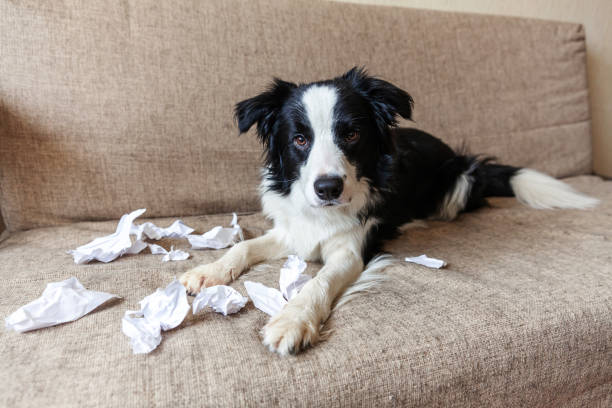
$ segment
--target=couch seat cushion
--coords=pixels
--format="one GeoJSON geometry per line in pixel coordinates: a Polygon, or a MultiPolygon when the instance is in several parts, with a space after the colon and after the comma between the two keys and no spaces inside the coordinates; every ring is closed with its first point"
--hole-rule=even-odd
{"type": "MultiPolygon", "coordinates": [[[[113,231],[117,221],[81,223],[15,233],[0,243],[0,315],[5,316],[40,295],[47,283],[75,276],[89,289],[110,292],[122,297],[77,321],[24,334],[3,330],[0,334],[0,406],[183,406],[194,402],[198,405],[369,406],[581,406],[611,403],[612,380],[612,183],[588,175],[569,180],[574,186],[603,200],[602,205],[591,211],[541,211],[525,208],[512,199],[491,199],[492,207],[464,215],[454,223],[429,222],[427,228],[410,228],[387,248],[399,258],[424,253],[448,261],[448,268],[436,270],[402,262],[386,270],[389,280],[375,293],[360,297],[336,311],[325,326],[333,331],[327,340],[295,357],[281,358],[270,353],[261,345],[260,330],[268,318],[250,303],[237,315],[225,317],[210,311],[188,317],[180,327],[164,333],[161,345],[149,355],[132,355],[127,338],[121,333],[121,317],[126,310],[138,308],[138,301],[192,266],[214,260],[225,251],[189,250],[193,258],[182,262],[161,263],[161,257],[144,253],[120,258],[108,264],[75,265],[65,251],[113,231]]],[[[252,280],[276,287],[280,261],[250,270],[232,285],[244,294],[243,281],[252,280]]],[[[187,217],[184,221],[201,232],[230,220],[230,215],[187,217]]],[[[269,225],[260,214],[241,215],[240,222],[250,236],[261,234],[269,225]]],[[[187,249],[187,240],[166,240],[165,244],[187,249]]],[[[157,225],[167,226],[173,219],[157,219],[157,225]]],[[[315,273],[319,266],[311,263],[308,271],[315,273]]]]}

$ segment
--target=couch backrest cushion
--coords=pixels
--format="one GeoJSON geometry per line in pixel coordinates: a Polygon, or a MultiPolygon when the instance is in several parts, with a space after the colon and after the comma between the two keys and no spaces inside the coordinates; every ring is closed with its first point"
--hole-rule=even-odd
{"type": "Polygon", "coordinates": [[[456,146],[466,141],[472,151],[495,155],[510,164],[534,167],[562,177],[591,171],[584,32],[580,25],[512,18],[310,1],[231,0],[184,3],[171,0],[138,0],[91,2],[72,0],[49,2],[0,0],[0,205],[9,231],[80,220],[116,218],[135,208],[148,207],[148,216],[170,216],[258,209],[256,191],[261,148],[251,134],[240,138],[232,117],[234,103],[262,91],[274,76],[297,82],[325,79],[359,65],[411,92],[416,102],[415,123],[456,146]]]}

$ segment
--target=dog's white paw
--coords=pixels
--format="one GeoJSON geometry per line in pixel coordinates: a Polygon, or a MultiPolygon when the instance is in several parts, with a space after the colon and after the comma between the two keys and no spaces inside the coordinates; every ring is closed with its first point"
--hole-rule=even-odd
{"type": "Polygon", "coordinates": [[[291,354],[296,354],[301,350],[316,343],[319,337],[319,321],[313,318],[312,314],[306,313],[298,308],[287,305],[279,314],[271,318],[263,330],[263,343],[270,351],[275,352],[283,356],[291,354]]]}
{"type": "Polygon", "coordinates": [[[202,287],[208,287],[218,285],[224,285],[232,281],[231,271],[216,261],[215,263],[201,265],[186,272],[178,279],[186,287],[188,294],[195,294],[199,292],[202,287]]]}

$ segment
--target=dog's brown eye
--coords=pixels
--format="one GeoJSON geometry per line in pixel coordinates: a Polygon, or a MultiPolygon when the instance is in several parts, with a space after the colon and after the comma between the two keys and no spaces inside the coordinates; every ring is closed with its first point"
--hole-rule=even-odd
{"type": "Polygon", "coordinates": [[[354,131],[349,133],[345,136],[345,141],[348,142],[352,143],[358,141],[360,136],[358,132],[354,131]]]}
{"type": "Polygon", "coordinates": [[[306,138],[303,135],[299,134],[295,136],[293,140],[295,145],[299,146],[300,147],[304,147],[306,146],[308,142],[306,138]]]}

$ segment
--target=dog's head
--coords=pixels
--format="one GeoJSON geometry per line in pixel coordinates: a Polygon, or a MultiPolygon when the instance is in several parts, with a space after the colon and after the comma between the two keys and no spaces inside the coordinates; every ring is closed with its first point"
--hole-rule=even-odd
{"type": "Polygon", "coordinates": [[[256,122],[258,135],[266,150],[265,176],[267,188],[283,195],[298,194],[312,207],[344,206],[355,200],[362,200],[371,187],[377,187],[381,177],[381,164],[389,160],[394,148],[390,128],[396,125],[398,115],[410,120],[412,111],[412,98],[406,92],[387,82],[368,75],[363,69],[354,68],[341,76],[330,80],[300,85],[276,79],[266,92],[237,104],[235,112],[240,132],[247,132],[256,122]]]}

